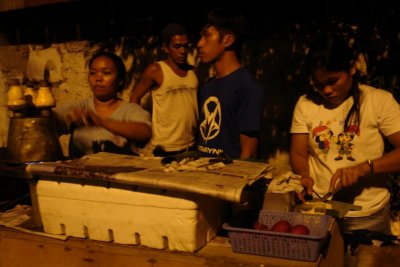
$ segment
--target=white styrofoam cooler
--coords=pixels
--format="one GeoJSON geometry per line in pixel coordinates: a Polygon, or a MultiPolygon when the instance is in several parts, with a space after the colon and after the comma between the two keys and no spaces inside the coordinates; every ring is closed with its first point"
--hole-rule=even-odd
{"type": "Polygon", "coordinates": [[[46,233],[65,235],[103,241],[112,241],[116,243],[142,245],[154,248],[192,252],[198,250],[214,237],[222,225],[224,217],[226,202],[208,196],[151,188],[117,184],[101,181],[94,181],[89,184],[84,184],[71,182],[46,180],[39,180],[36,187],[38,204],[43,226],[46,233]]]}

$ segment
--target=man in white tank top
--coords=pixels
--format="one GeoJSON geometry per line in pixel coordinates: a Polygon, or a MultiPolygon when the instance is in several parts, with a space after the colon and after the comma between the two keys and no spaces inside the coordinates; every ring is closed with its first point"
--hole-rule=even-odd
{"type": "Polygon", "coordinates": [[[183,26],[177,23],[173,23],[166,26],[162,32],[162,38],[163,42],[162,49],[168,56],[165,60],[153,63],[146,68],[138,83],[136,84],[131,93],[130,102],[136,103],[140,104],[143,96],[150,91],[152,98],[152,135],[151,146],[156,148],[153,152],[155,156],[167,156],[177,154],[188,150],[195,149],[195,137],[197,126],[198,113],[197,100],[198,79],[193,71],[194,67],[188,64],[187,59],[189,42],[187,33],[183,26]]]}

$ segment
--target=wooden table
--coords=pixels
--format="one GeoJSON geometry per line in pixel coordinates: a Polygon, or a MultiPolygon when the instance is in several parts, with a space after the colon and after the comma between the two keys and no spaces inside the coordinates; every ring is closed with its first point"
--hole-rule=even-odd
{"type": "MultiPolygon", "coordinates": [[[[344,265],[344,258],[343,241],[336,223],[332,218],[329,229],[330,237],[328,244],[319,257],[315,262],[299,261],[270,257],[235,253],[231,249],[228,238],[218,236],[198,251],[194,253],[161,250],[131,245],[126,245],[75,238],[70,238],[62,240],[19,231],[4,227],[0,227],[0,267],[17,267],[22,266],[55,267],[74,266],[72,267],[91,266],[101,267],[110,266],[116,266],[120,267],[127,266],[143,266],[194,267],[198,266],[219,267],[252,266],[256,267],[269,266],[297,266],[301,267],[322,266],[330,266],[335,267],[344,265]]],[[[36,179],[23,171],[14,168],[8,169],[2,169],[2,171],[10,172],[10,176],[24,178],[30,181],[31,196],[36,225],[40,226],[41,221],[36,202],[35,187],[36,179]]]]}
{"type": "Polygon", "coordinates": [[[5,267],[11,266],[16,267],[28,266],[43,267],[78,267],[91,266],[102,267],[115,266],[122,267],[126,266],[145,267],[195,267],[199,266],[218,267],[234,267],[289,266],[307,267],[316,266],[329,266],[336,267],[344,265],[343,244],[336,222],[332,220],[329,230],[331,235],[328,246],[315,262],[297,261],[271,257],[233,253],[227,238],[218,236],[197,252],[193,253],[161,250],[131,245],[126,245],[75,238],[69,238],[65,240],[61,240],[20,231],[0,226],[0,266],[5,267]]]}
{"type": "Polygon", "coordinates": [[[377,266],[382,267],[391,267],[400,266],[400,246],[396,245],[397,246],[387,246],[381,247],[366,245],[359,245],[356,257],[357,259],[357,266],[364,267],[373,267],[377,266]]]}

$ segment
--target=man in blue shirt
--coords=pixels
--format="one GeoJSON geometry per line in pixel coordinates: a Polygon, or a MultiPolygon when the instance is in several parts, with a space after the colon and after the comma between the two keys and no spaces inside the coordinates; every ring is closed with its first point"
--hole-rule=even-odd
{"type": "Polygon", "coordinates": [[[212,63],[215,71],[215,76],[209,79],[199,93],[199,120],[200,124],[199,131],[198,149],[206,155],[214,157],[224,154],[232,158],[238,158],[242,159],[253,158],[257,156],[257,151],[263,104],[263,89],[259,84],[255,76],[239,63],[238,54],[241,46],[244,29],[244,17],[227,9],[218,8],[211,11],[208,15],[208,22],[201,32],[201,37],[197,45],[200,59],[204,63],[212,63]]]}

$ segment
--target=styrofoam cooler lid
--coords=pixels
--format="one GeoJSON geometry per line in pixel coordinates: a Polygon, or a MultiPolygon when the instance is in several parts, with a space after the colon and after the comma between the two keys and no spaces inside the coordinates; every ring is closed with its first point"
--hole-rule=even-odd
{"type": "Polygon", "coordinates": [[[231,164],[227,164],[221,168],[207,171],[189,170],[184,171],[166,172],[164,168],[161,164],[161,158],[148,159],[141,157],[130,156],[110,153],[101,152],[96,154],[88,155],[76,160],[65,162],[52,162],[33,164],[28,166],[27,170],[42,177],[54,176],[69,177],[73,176],[84,179],[96,179],[156,188],[194,193],[211,196],[216,198],[233,202],[241,202],[243,197],[242,194],[244,189],[250,187],[265,177],[265,173],[270,169],[270,165],[263,163],[236,160],[231,164]],[[117,172],[107,172],[106,169],[113,169],[117,172]],[[128,170],[132,167],[132,171],[128,170]]]}

